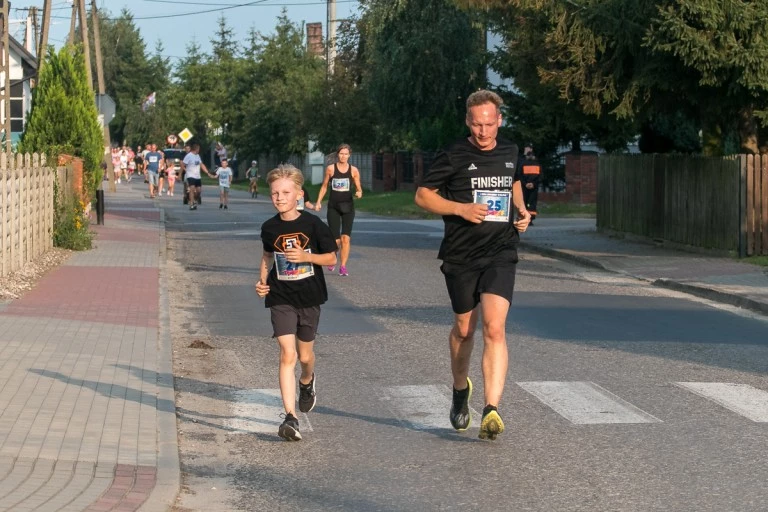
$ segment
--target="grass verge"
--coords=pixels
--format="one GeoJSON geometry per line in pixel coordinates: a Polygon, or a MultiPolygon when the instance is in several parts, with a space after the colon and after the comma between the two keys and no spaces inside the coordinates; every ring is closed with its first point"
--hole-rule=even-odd
{"type": "Polygon", "coordinates": [[[761,266],[768,267],[768,256],[753,256],[742,259],[742,261],[756,265],[761,266]]]}
{"type": "MultiPolygon", "coordinates": [[[[362,199],[354,201],[356,210],[377,215],[417,219],[435,219],[440,217],[428,213],[414,204],[414,192],[410,191],[377,192],[365,191],[362,199]]],[[[538,210],[540,216],[573,217],[594,217],[596,213],[596,204],[588,204],[583,205],[563,203],[540,203],[538,210]]],[[[312,200],[316,200],[321,185],[305,184],[306,188],[310,193],[312,200]]],[[[232,188],[238,190],[249,191],[249,183],[243,180],[233,182],[232,188]]],[[[266,185],[262,179],[259,184],[259,192],[266,195],[266,185]]],[[[215,181],[203,176],[204,184],[215,184],[215,181]]],[[[323,203],[327,203],[327,194],[323,203]]]]}
{"type": "Polygon", "coordinates": [[[596,217],[596,203],[586,204],[556,203],[538,203],[538,211],[540,215],[544,215],[562,217],[596,217]]]}

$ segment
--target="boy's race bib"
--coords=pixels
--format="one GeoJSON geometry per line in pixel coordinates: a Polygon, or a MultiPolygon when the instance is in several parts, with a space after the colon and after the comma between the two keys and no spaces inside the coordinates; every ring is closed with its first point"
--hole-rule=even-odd
{"type": "Polygon", "coordinates": [[[475,190],[473,193],[473,203],[484,204],[488,205],[488,210],[484,220],[494,222],[508,222],[510,217],[510,213],[511,191],[499,191],[475,190]]]}
{"type": "MultiPolygon", "coordinates": [[[[278,280],[285,281],[295,281],[314,276],[314,268],[313,264],[308,262],[300,263],[292,263],[288,261],[285,254],[276,252],[274,253],[276,270],[278,280]]],[[[311,253],[311,249],[305,249],[305,252],[311,253]]]]}
{"type": "Polygon", "coordinates": [[[350,191],[350,182],[349,178],[333,178],[331,185],[333,191],[342,192],[346,192],[350,191]]]}

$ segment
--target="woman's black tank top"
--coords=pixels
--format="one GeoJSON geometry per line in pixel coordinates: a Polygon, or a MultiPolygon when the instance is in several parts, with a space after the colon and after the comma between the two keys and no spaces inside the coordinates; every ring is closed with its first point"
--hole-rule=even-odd
{"type": "Polygon", "coordinates": [[[343,173],[339,171],[337,164],[334,163],[334,171],[329,183],[330,187],[329,204],[336,204],[348,202],[353,202],[352,183],[352,175],[351,171],[352,167],[349,163],[348,171],[343,173]]]}

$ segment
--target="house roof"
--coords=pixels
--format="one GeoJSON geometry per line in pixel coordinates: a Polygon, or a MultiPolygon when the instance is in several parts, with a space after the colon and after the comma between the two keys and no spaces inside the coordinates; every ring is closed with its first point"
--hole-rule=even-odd
{"type": "Polygon", "coordinates": [[[31,53],[18,41],[14,38],[9,36],[10,49],[15,52],[21,57],[22,63],[28,65],[33,69],[37,69],[37,58],[31,53]]]}

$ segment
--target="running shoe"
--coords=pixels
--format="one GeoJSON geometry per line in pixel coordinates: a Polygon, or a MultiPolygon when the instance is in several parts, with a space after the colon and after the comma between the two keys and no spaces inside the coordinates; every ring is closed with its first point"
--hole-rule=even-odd
{"type": "Polygon", "coordinates": [[[311,382],[308,384],[303,384],[299,381],[299,410],[304,413],[310,412],[314,407],[316,403],[316,390],[315,385],[316,381],[314,373],[311,382]]]}
{"type": "Polygon", "coordinates": [[[285,419],[279,427],[278,432],[279,437],[289,441],[298,441],[302,439],[299,429],[299,423],[297,418],[291,414],[286,414],[285,419]]]}
{"type": "Polygon", "coordinates": [[[335,270],[335,266],[328,266],[326,267],[329,272],[333,272],[335,270]]]}
{"type": "Polygon", "coordinates": [[[468,404],[472,393],[472,381],[467,377],[467,388],[460,390],[453,389],[453,397],[452,406],[450,412],[450,420],[451,424],[457,431],[462,432],[468,429],[471,423],[471,415],[468,404]]]}
{"type": "Polygon", "coordinates": [[[504,432],[504,424],[496,408],[496,407],[488,405],[484,408],[479,433],[479,438],[484,439],[495,440],[497,436],[504,432]]]}
{"type": "Polygon", "coordinates": [[[220,204],[219,209],[222,209],[224,205],[222,204],[220,204]]]}
{"type": "Polygon", "coordinates": [[[347,276],[349,275],[347,270],[345,266],[341,265],[339,269],[339,275],[342,276],[347,276]]]}
{"type": "Polygon", "coordinates": [[[224,209],[228,209],[228,205],[224,205],[224,209]]]}
{"type": "Polygon", "coordinates": [[[197,208],[197,206],[193,204],[194,205],[191,205],[189,209],[192,210],[196,210],[197,208]]]}

